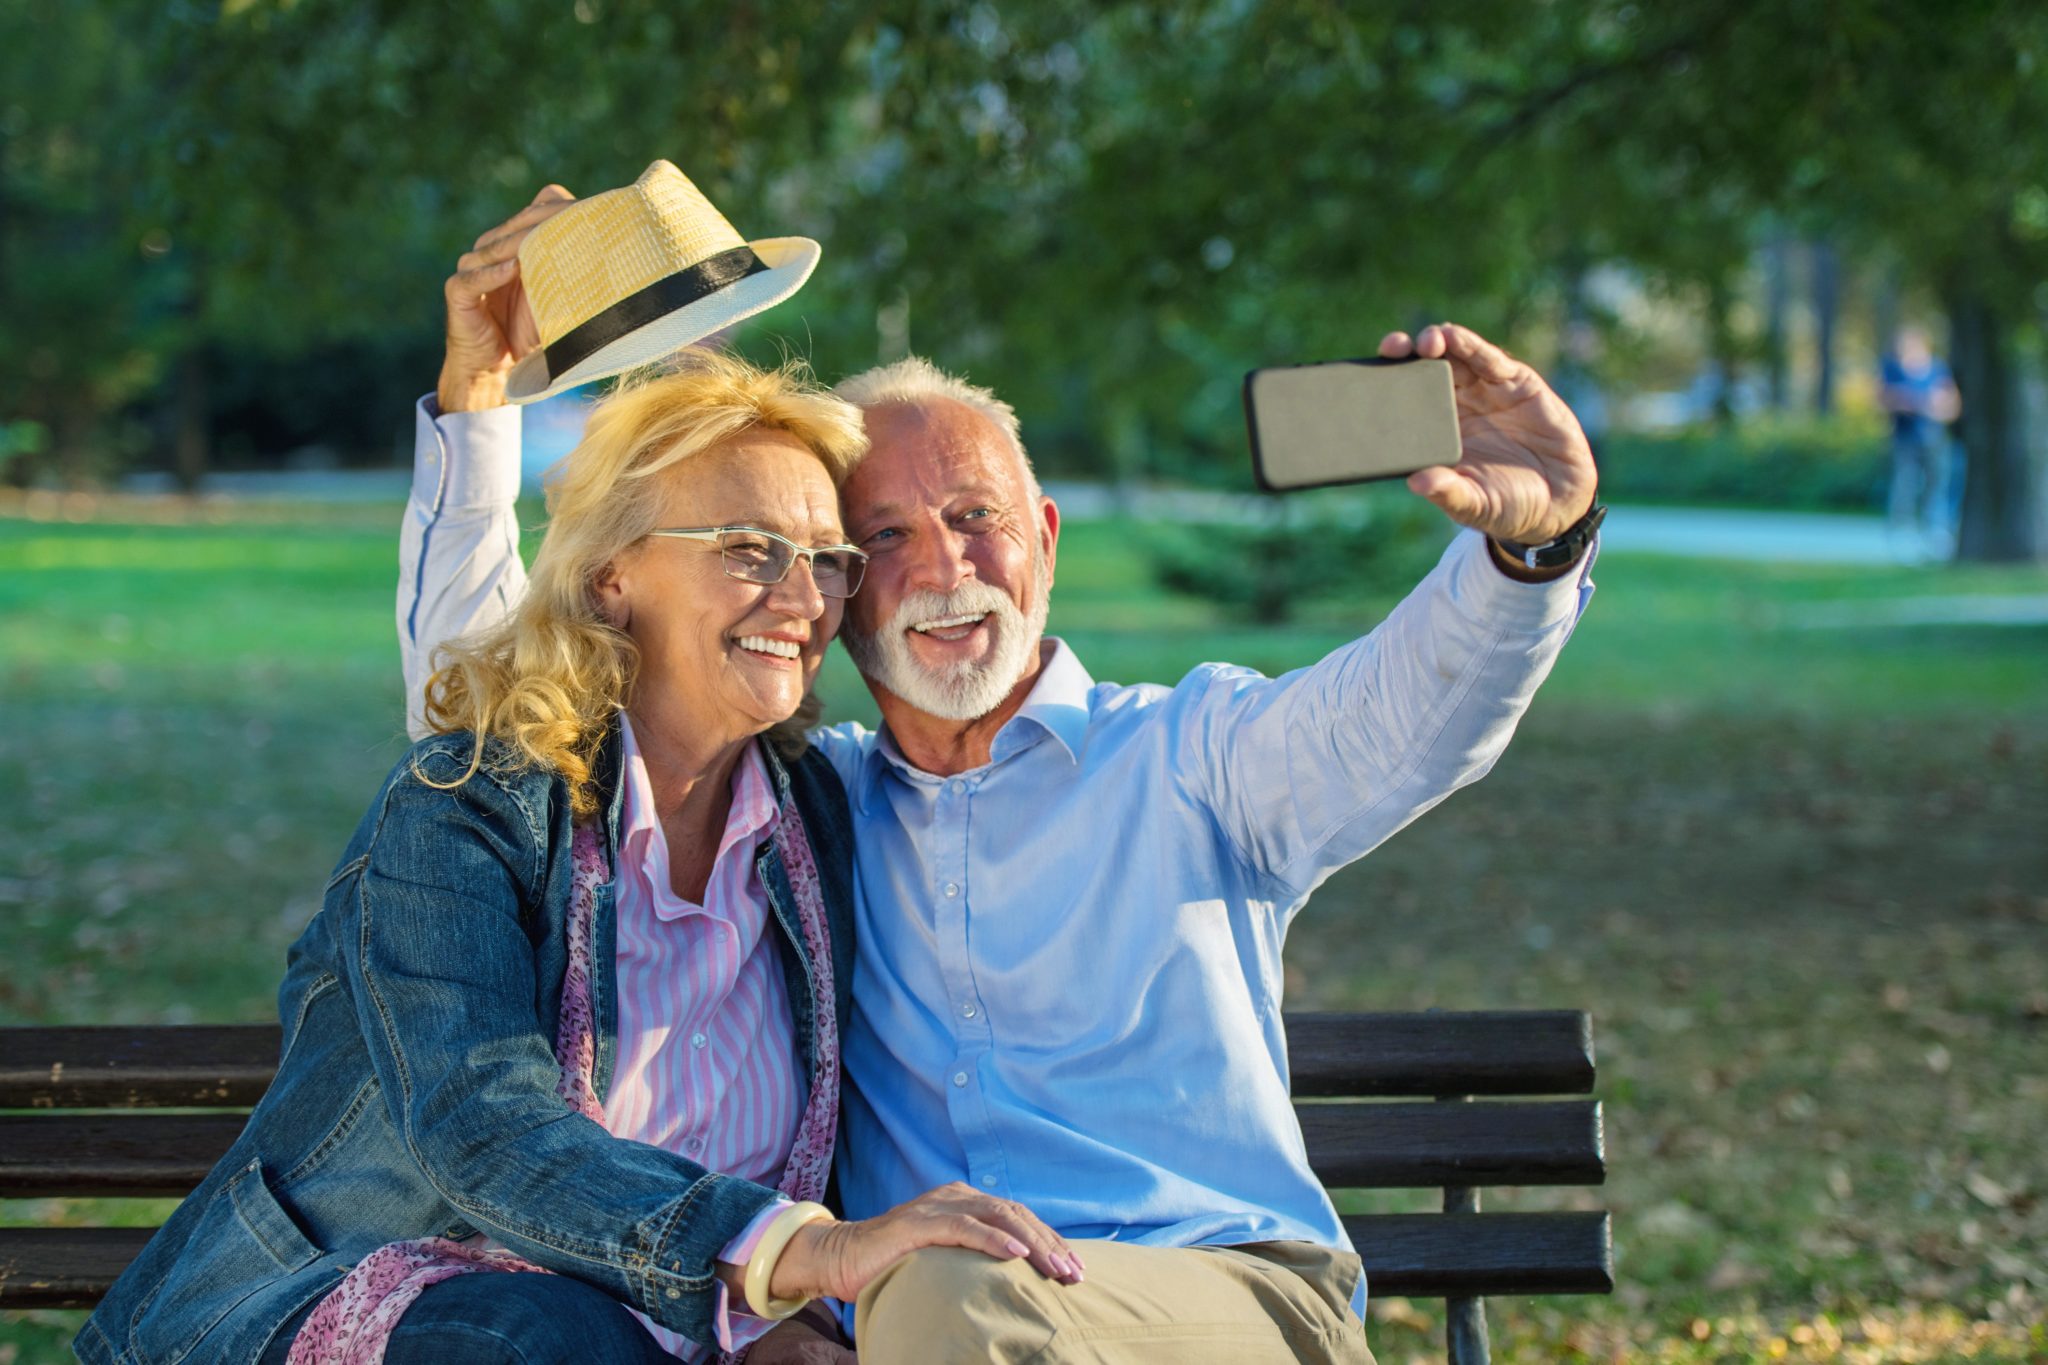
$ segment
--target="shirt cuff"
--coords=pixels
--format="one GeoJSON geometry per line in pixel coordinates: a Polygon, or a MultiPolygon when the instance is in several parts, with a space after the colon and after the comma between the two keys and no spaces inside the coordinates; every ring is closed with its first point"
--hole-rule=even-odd
{"type": "Polygon", "coordinates": [[[1455,537],[1445,557],[1451,566],[1450,589],[1452,597],[1481,619],[1541,632],[1562,621],[1575,622],[1590,600],[1594,587],[1591,574],[1600,543],[1597,535],[1574,570],[1548,582],[1528,583],[1512,578],[1495,561],[1482,533],[1466,528],[1455,537]]]}
{"type": "Polygon", "coordinates": [[[508,404],[480,411],[442,414],[435,395],[427,394],[416,404],[416,446],[412,498],[431,512],[462,508],[486,509],[516,502],[522,480],[521,455],[522,419],[520,406],[508,404]]]}
{"type": "MultiPolygon", "coordinates": [[[[744,1269],[773,1219],[793,1204],[788,1198],[777,1198],[757,1213],[741,1231],[719,1251],[717,1259],[724,1264],[744,1269]]],[[[722,1278],[716,1281],[713,1323],[718,1345],[722,1351],[733,1351],[731,1316],[736,1314],[744,1318],[760,1321],[744,1302],[735,1308],[730,1302],[729,1289],[722,1278]]]]}

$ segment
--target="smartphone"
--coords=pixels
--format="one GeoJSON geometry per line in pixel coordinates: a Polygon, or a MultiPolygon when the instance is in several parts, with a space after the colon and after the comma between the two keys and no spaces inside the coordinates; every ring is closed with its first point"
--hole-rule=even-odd
{"type": "Polygon", "coordinates": [[[1461,452],[1451,367],[1446,360],[1373,358],[1253,370],[1245,378],[1243,395],[1255,475],[1261,489],[1278,492],[1399,477],[1430,466],[1456,464],[1461,452]]]}

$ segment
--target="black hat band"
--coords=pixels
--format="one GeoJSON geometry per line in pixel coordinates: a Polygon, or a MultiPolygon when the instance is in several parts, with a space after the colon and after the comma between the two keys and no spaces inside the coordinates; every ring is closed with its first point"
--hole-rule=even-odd
{"type": "Polygon", "coordinates": [[[708,296],[741,279],[770,269],[749,246],[744,245],[714,255],[692,266],[665,277],[615,303],[574,328],[545,348],[544,355],[551,383],[608,344],[660,318],[708,296]]]}

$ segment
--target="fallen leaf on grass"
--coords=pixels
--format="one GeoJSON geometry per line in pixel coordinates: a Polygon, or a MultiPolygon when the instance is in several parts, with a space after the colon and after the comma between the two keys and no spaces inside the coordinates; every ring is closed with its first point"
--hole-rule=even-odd
{"type": "Polygon", "coordinates": [[[1973,1196],[1988,1207],[1996,1209],[2005,1208],[2012,1200],[2012,1192],[1981,1172],[1972,1170],[1964,1175],[1964,1185],[1973,1196]]]}

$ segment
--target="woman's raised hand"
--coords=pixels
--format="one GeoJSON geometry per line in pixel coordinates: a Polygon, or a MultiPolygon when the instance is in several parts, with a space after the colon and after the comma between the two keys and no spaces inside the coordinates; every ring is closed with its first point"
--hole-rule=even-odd
{"type": "Polygon", "coordinates": [[[480,410],[504,404],[509,370],[539,344],[539,336],[519,276],[518,249],[533,228],[573,202],[576,197],[559,185],[549,184],[521,212],[479,237],[472,249],[462,255],[443,288],[447,309],[446,354],[436,394],[443,413],[480,410]]]}
{"type": "Polygon", "coordinates": [[[858,1221],[813,1223],[799,1230],[777,1262],[769,1291],[776,1297],[827,1296],[850,1302],[877,1275],[910,1252],[935,1245],[974,1249],[1001,1261],[1025,1257],[1042,1275],[1066,1283],[1079,1283],[1085,1270],[1064,1240],[1023,1205],[991,1196],[957,1182],[930,1191],[875,1218],[858,1221]]]}

